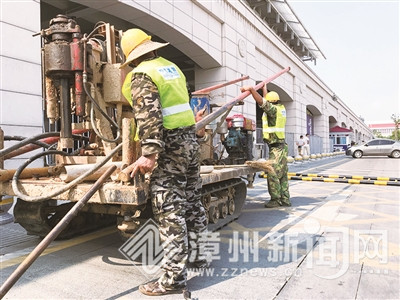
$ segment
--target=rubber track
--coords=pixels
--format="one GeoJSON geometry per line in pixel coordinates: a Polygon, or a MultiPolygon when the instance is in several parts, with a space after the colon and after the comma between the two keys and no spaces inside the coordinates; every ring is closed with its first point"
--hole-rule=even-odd
{"type": "Polygon", "coordinates": [[[227,215],[227,217],[223,219],[221,217],[216,224],[209,224],[208,227],[209,231],[215,231],[230,223],[238,218],[240,214],[246,199],[247,188],[245,182],[239,178],[235,178],[228,180],[224,181],[207,185],[202,187],[202,195],[204,195],[228,189],[230,187],[235,187],[235,194],[234,198],[235,204],[235,212],[231,215],[227,215]]]}

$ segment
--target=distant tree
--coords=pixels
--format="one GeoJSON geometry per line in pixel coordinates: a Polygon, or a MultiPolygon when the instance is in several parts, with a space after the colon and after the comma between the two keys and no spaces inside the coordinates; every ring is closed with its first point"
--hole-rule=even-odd
{"type": "Polygon", "coordinates": [[[388,138],[395,140],[399,140],[400,134],[400,129],[395,130],[397,129],[393,130],[391,136],[388,138]]]}
{"type": "Polygon", "coordinates": [[[383,136],[381,132],[375,129],[374,128],[373,133],[374,137],[377,138],[383,138],[383,136]]]}
{"type": "Polygon", "coordinates": [[[399,140],[400,134],[399,135],[399,130],[400,118],[398,114],[392,114],[391,118],[393,121],[395,125],[395,129],[392,133],[393,139],[395,140],[399,140]]]}

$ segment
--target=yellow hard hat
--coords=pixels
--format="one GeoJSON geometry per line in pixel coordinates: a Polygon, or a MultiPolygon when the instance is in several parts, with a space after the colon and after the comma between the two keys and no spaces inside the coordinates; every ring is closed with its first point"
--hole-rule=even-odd
{"type": "Polygon", "coordinates": [[[127,65],[137,58],[147,53],[165,46],[170,43],[160,43],[151,41],[151,36],[148,35],[143,31],[137,28],[127,30],[128,31],[124,32],[121,40],[121,47],[126,59],[125,63],[121,65],[120,69],[121,68],[127,65]]]}
{"type": "Polygon", "coordinates": [[[277,93],[273,91],[270,92],[269,91],[265,97],[265,99],[269,102],[274,103],[280,100],[278,93],[277,93]]]}
{"type": "Polygon", "coordinates": [[[134,29],[130,29],[123,33],[123,35],[121,41],[121,47],[125,57],[128,57],[131,51],[144,41],[151,40],[151,36],[148,35],[143,31],[139,29],[135,28],[134,29]]]}

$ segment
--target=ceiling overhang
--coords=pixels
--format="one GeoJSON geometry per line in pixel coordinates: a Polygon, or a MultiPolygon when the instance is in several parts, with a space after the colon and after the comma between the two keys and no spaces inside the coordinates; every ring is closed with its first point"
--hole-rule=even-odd
{"type": "Polygon", "coordinates": [[[293,11],[286,0],[245,0],[253,10],[263,21],[267,23],[270,28],[288,45],[301,60],[306,61],[312,61],[316,62],[317,58],[326,58],[315,42],[305,28],[293,11]]]}

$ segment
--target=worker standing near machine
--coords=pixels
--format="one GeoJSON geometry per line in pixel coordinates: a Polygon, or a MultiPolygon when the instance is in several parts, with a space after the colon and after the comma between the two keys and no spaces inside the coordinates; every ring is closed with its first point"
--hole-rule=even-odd
{"type": "MultiPolygon", "coordinates": [[[[184,74],[175,64],[157,55],[156,50],[169,44],[151,41],[151,37],[139,29],[130,29],[124,33],[121,42],[121,47],[127,60],[120,67],[130,66],[134,69],[128,74],[123,86],[123,93],[132,106],[137,128],[137,135],[141,144],[141,155],[133,165],[132,178],[138,172],[142,174],[152,172],[150,180],[150,190],[153,213],[158,224],[162,242],[169,241],[168,247],[164,249],[164,257],[161,269],[165,272],[158,280],[140,286],[138,290],[147,295],[161,295],[180,292],[186,287],[187,272],[186,265],[193,252],[199,254],[199,235],[207,233],[207,221],[206,212],[201,201],[201,184],[199,160],[199,146],[195,131],[195,118],[189,104],[189,98],[184,74]]],[[[190,265],[201,268],[207,265],[206,259],[200,255],[190,265]]]]}
{"type": "Polygon", "coordinates": [[[256,102],[264,112],[262,119],[263,129],[263,138],[269,149],[269,162],[272,167],[267,171],[268,179],[268,191],[271,198],[269,202],[265,204],[265,207],[270,208],[282,206],[291,206],[289,190],[289,186],[287,174],[288,170],[287,161],[288,151],[288,147],[285,140],[286,109],[280,102],[279,95],[273,91],[267,92],[266,86],[263,87],[263,97],[251,86],[245,86],[240,89],[242,92],[246,91],[250,91],[253,97],[256,102]]]}

